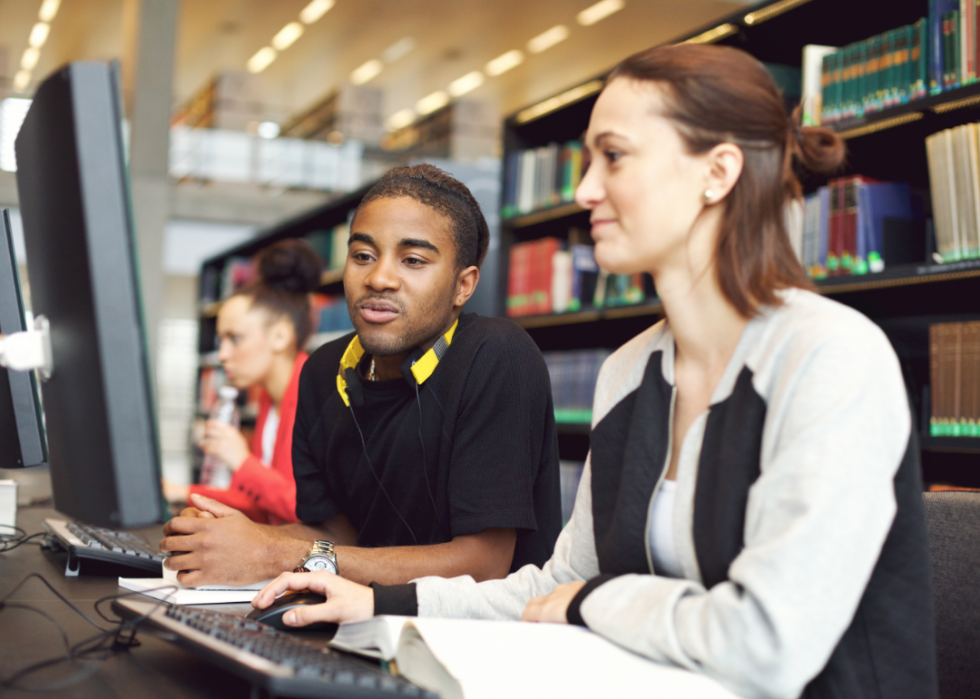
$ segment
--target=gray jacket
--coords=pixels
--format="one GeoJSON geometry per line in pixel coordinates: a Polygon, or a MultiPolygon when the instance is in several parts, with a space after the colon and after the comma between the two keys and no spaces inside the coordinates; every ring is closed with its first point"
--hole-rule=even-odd
{"type": "Polygon", "coordinates": [[[711,408],[694,421],[681,445],[671,445],[674,341],[666,320],[636,337],[611,356],[601,370],[595,397],[591,449],[578,492],[574,512],[543,569],[528,565],[503,580],[476,583],[469,577],[417,581],[418,615],[516,620],[531,597],[548,594],[558,583],[589,581],[569,608],[568,618],[641,655],[703,673],[746,697],[930,697],[936,694],[932,604],[917,447],[899,361],[883,332],[859,313],[808,291],[783,291],[784,306],[765,309],[749,322],[712,399],[711,408]],[[673,532],[685,579],[662,577],[653,569],[648,538],[648,509],[665,473],[671,448],[680,448],[673,532]]]}

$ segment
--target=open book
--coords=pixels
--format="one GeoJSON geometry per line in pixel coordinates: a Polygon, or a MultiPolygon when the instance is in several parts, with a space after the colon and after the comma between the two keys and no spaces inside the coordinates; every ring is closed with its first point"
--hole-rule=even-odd
{"type": "Polygon", "coordinates": [[[394,660],[400,674],[415,683],[440,694],[443,699],[479,699],[505,696],[509,699],[552,696],[564,697],[631,696],[649,693],[661,696],[696,697],[703,699],[734,699],[735,695],[708,678],[677,668],[652,662],[623,649],[584,628],[561,624],[538,624],[519,622],[416,618],[382,616],[357,624],[341,625],[331,644],[339,649],[394,660]]]}

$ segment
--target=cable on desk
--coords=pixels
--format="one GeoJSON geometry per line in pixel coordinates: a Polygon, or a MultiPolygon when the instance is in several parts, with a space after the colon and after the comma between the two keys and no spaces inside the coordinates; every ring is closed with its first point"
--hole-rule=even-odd
{"type": "Polygon", "coordinates": [[[41,544],[38,540],[48,535],[46,532],[39,532],[29,535],[22,529],[18,527],[10,527],[10,525],[0,525],[0,527],[8,527],[12,529],[16,529],[18,533],[14,535],[6,535],[0,534],[0,553],[2,553],[13,550],[24,544],[41,544]]]}
{"type": "Polygon", "coordinates": [[[101,611],[100,605],[112,600],[139,594],[139,592],[129,592],[106,596],[96,601],[94,607],[99,616],[115,626],[108,629],[103,628],[62,595],[41,575],[33,572],[23,579],[0,600],[0,612],[7,608],[21,609],[39,614],[48,620],[57,628],[65,647],[65,654],[43,660],[21,669],[8,677],[0,677],[0,688],[15,689],[31,692],[46,692],[61,689],[85,680],[98,669],[95,661],[104,660],[117,653],[139,645],[136,635],[137,627],[144,621],[160,606],[167,603],[161,600],[144,615],[133,620],[111,619],[101,611]],[[71,646],[66,632],[59,622],[43,610],[26,604],[7,601],[17,590],[32,578],[38,579],[65,604],[97,629],[98,633],[71,646]],[[21,683],[24,678],[43,669],[67,662],[82,661],[82,666],[72,675],[61,680],[45,684],[26,685],[21,683]]]}

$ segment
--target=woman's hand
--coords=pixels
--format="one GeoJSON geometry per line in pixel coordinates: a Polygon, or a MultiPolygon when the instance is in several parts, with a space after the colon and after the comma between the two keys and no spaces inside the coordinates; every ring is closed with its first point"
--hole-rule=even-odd
{"type": "Polygon", "coordinates": [[[584,580],[557,586],[550,594],[533,598],[529,601],[522,615],[522,621],[556,623],[567,623],[567,610],[572,600],[585,584],[584,580]]]}
{"type": "Polygon", "coordinates": [[[352,582],[327,571],[320,571],[308,573],[283,573],[260,591],[252,601],[253,608],[263,609],[267,607],[280,595],[288,590],[300,591],[307,590],[322,594],[328,599],[324,603],[299,607],[286,613],[283,617],[284,623],[289,626],[304,626],[316,622],[347,623],[363,621],[374,616],[374,589],[352,582]]]}
{"type": "Polygon", "coordinates": [[[235,471],[241,466],[251,453],[247,442],[239,430],[232,426],[217,420],[210,420],[206,422],[205,434],[200,446],[204,452],[217,458],[235,471]]]}
{"type": "Polygon", "coordinates": [[[189,486],[185,485],[180,485],[166,479],[161,479],[162,483],[162,488],[164,497],[167,502],[177,504],[182,504],[187,502],[189,494],[189,486]]]}

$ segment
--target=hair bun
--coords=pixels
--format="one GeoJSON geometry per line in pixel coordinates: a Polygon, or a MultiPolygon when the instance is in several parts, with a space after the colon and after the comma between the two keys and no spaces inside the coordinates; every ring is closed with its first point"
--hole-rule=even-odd
{"type": "Polygon", "coordinates": [[[260,283],[284,292],[297,293],[310,293],[319,287],[322,267],[321,261],[310,245],[302,239],[287,239],[278,242],[261,251],[257,256],[256,265],[260,283]]]}

